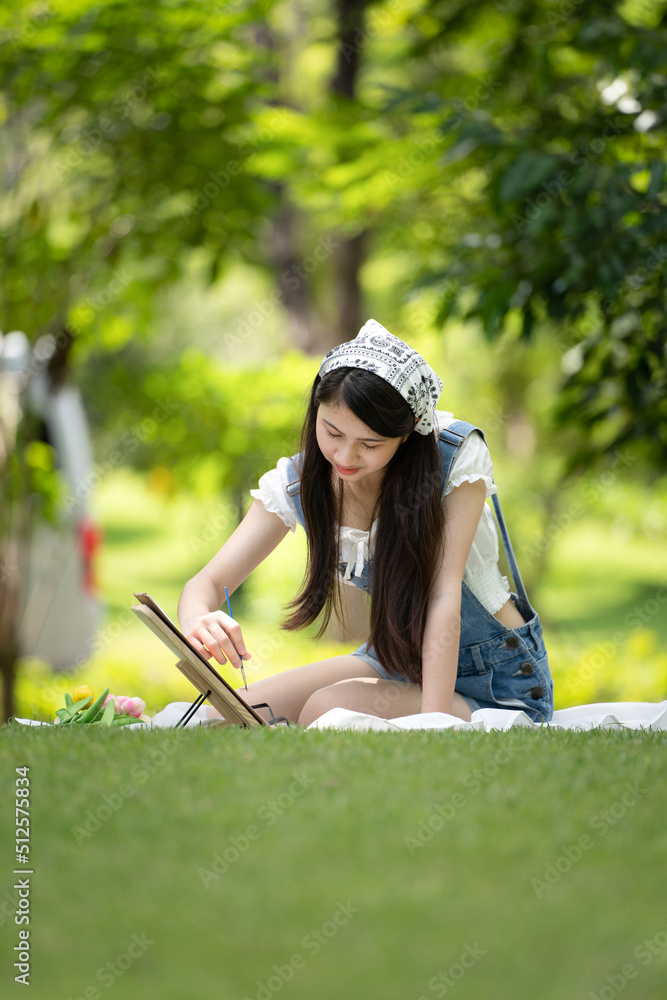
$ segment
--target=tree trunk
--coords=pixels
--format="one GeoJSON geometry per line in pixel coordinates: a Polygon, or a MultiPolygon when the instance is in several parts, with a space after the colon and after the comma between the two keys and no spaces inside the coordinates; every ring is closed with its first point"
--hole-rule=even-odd
{"type": "Polygon", "coordinates": [[[22,482],[13,484],[9,482],[10,466],[15,459],[16,441],[4,426],[0,414],[0,430],[2,434],[2,456],[4,460],[0,468],[0,483],[2,510],[0,521],[0,676],[2,680],[2,721],[7,722],[15,712],[14,686],[17,660],[19,656],[18,633],[21,605],[23,556],[27,553],[27,542],[30,526],[30,504],[26,469],[21,467],[22,482]]]}
{"type": "Polygon", "coordinates": [[[283,205],[274,218],[270,253],[283,306],[287,313],[293,345],[311,355],[324,354],[337,343],[336,335],[320,322],[313,307],[312,302],[310,275],[306,268],[310,254],[300,253],[298,233],[299,211],[290,201],[286,185],[276,185],[283,205]]]}
{"type": "Polygon", "coordinates": [[[367,231],[363,230],[355,236],[344,241],[338,252],[337,261],[337,316],[338,326],[336,343],[341,343],[355,338],[367,317],[363,316],[362,295],[359,279],[360,269],[364,261],[366,236],[367,231]]]}
{"type": "MultiPolygon", "coordinates": [[[[345,240],[337,253],[336,303],[337,307],[337,342],[341,343],[354,338],[365,320],[359,276],[365,258],[367,230],[363,230],[345,240]]],[[[333,96],[351,101],[355,99],[362,51],[368,40],[365,33],[365,18],[368,0],[337,0],[338,20],[338,46],[336,71],[331,81],[330,91],[333,96]]]]}
{"type": "MultiPolygon", "coordinates": [[[[18,626],[20,583],[18,566],[15,561],[15,548],[14,541],[9,534],[9,523],[3,524],[3,530],[0,536],[0,675],[2,683],[2,721],[7,723],[15,711],[14,698],[14,683],[18,651],[16,638],[18,626]]],[[[9,522],[9,511],[7,511],[7,522],[9,522]]],[[[4,495],[3,502],[9,498],[4,495]]]]}
{"type": "Polygon", "coordinates": [[[16,665],[18,658],[18,649],[14,646],[5,646],[4,639],[0,637],[0,675],[2,679],[2,721],[6,723],[15,715],[15,707],[14,688],[16,665]]]}
{"type": "MultiPolygon", "coordinates": [[[[354,235],[336,239],[340,244],[331,257],[319,263],[313,255],[314,247],[304,246],[301,212],[290,200],[288,183],[274,184],[281,206],[273,220],[273,228],[268,253],[275,270],[282,304],[287,313],[292,341],[296,347],[311,355],[322,355],[337,344],[355,337],[364,320],[359,273],[366,253],[366,232],[362,230],[354,235]],[[313,302],[313,275],[323,266],[334,269],[333,281],[335,292],[335,317],[333,322],[324,321],[313,302]]],[[[354,100],[364,38],[364,21],[368,0],[338,0],[338,46],[335,72],[329,87],[332,98],[354,100]]],[[[264,23],[256,29],[256,39],[271,53],[275,52],[276,40],[268,26],[264,23]]],[[[265,74],[276,95],[276,102],[280,103],[280,81],[276,69],[268,69],[265,74]]]]}
{"type": "Polygon", "coordinates": [[[337,0],[338,28],[338,37],[337,70],[331,82],[331,92],[352,99],[356,97],[356,89],[361,53],[368,40],[364,32],[366,9],[369,5],[369,0],[337,0]]]}

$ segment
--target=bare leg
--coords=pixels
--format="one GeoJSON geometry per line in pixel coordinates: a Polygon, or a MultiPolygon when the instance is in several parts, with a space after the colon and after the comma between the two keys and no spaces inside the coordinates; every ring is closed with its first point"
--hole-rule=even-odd
{"type": "MultiPolygon", "coordinates": [[[[299,716],[299,724],[307,726],[329,710],[338,707],[388,719],[421,713],[422,692],[417,684],[383,679],[375,675],[375,677],[358,677],[339,681],[327,687],[320,688],[310,696],[299,716]]],[[[452,705],[453,714],[467,721],[471,719],[471,709],[463,697],[455,692],[452,705]]]]}
{"type": "MultiPolygon", "coordinates": [[[[291,722],[297,723],[303,707],[312,694],[319,689],[349,678],[377,677],[376,671],[358,657],[346,654],[292,669],[249,683],[247,691],[243,686],[236,689],[238,695],[250,706],[262,703],[270,704],[274,716],[285,716],[291,722]]],[[[209,708],[209,718],[216,718],[220,715],[215,709],[209,708]]],[[[266,709],[261,709],[257,712],[269,721],[270,715],[266,709]]]]}
{"type": "MultiPolygon", "coordinates": [[[[292,722],[306,726],[331,708],[341,707],[385,718],[395,718],[421,712],[421,693],[418,684],[381,679],[371,666],[358,657],[347,654],[279,673],[250,684],[247,691],[242,687],[236,691],[248,705],[254,705],[265,702],[269,704],[275,716],[285,716],[292,722]]],[[[454,693],[452,713],[468,721],[471,716],[470,706],[459,694],[454,693]]],[[[266,709],[259,709],[258,713],[269,721],[270,715],[266,709]]],[[[220,714],[210,707],[208,717],[217,718],[220,714]]]]}

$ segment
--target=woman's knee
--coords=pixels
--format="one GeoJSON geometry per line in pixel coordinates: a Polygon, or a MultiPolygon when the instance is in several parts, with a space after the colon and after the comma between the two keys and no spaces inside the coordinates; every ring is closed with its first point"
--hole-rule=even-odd
{"type": "Polygon", "coordinates": [[[354,704],[354,689],[358,682],[353,679],[346,679],[320,688],[313,692],[307,699],[299,716],[299,725],[306,726],[333,708],[352,708],[354,704]]]}

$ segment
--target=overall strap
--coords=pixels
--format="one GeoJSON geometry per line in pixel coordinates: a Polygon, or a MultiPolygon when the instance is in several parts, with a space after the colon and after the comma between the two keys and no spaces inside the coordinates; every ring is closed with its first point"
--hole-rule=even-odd
{"type": "Polygon", "coordinates": [[[518,598],[530,606],[530,604],[520,573],[509,536],[499,499],[497,494],[493,494],[491,498],[499,527],[512,578],[514,583],[518,598]]]}
{"type": "Polygon", "coordinates": [[[450,477],[451,469],[459,449],[470,433],[474,430],[478,431],[485,441],[484,433],[479,427],[467,421],[461,420],[456,420],[449,427],[441,429],[438,435],[438,443],[442,462],[441,469],[441,496],[450,477]]]}
{"type": "MultiPolygon", "coordinates": [[[[483,430],[468,421],[456,420],[448,427],[441,430],[438,435],[438,443],[442,460],[441,479],[441,492],[443,493],[450,476],[452,466],[460,448],[470,433],[477,430],[485,441],[483,430]]],[[[509,536],[499,499],[496,493],[491,497],[510,571],[517,596],[523,601],[530,606],[509,536]]]]}
{"type": "Polygon", "coordinates": [[[305,521],[300,494],[300,477],[294,459],[299,457],[295,455],[289,459],[290,467],[289,483],[285,489],[294,506],[297,519],[302,527],[305,527],[305,521]]]}

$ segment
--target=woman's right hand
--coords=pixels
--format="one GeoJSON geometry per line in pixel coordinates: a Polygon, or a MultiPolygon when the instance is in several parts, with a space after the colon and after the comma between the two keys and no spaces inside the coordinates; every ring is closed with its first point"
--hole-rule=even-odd
{"type": "Polygon", "coordinates": [[[229,661],[231,665],[240,670],[242,660],[251,658],[251,654],[247,651],[240,626],[235,620],[225,613],[219,610],[205,614],[196,620],[184,634],[187,639],[205,659],[213,658],[221,665],[229,661]]]}
{"type": "Polygon", "coordinates": [[[231,595],[258,565],[272,552],[290,530],[277,514],[267,511],[260,500],[255,499],[242,522],[209,563],[185,584],[178,605],[178,616],[184,634],[198,652],[207,660],[213,657],[220,665],[229,662],[239,670],[243,659],[249,659],[251,654],[247,652],[240,626],[233,618],[221,610],[207,611],[211,608],[220,608],[226,586],[231,595]]]}

